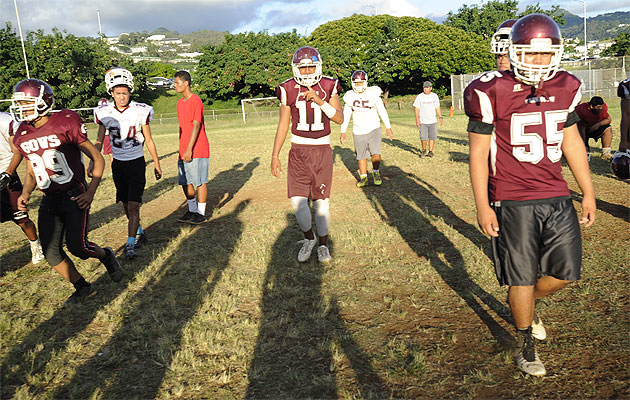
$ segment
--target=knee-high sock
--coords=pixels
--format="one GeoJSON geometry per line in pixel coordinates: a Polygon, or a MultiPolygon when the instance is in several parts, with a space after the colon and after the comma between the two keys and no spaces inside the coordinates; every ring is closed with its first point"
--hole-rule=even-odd
{"type": "Polygon", "coordinates": [[[299,196],[294,196],[290,198],[290,200],[293,207],[294,213],[299,224],[300,228],[302,232],[306,232],[310,230],[312,226],[311,210],[308,204],[308,198],[299,196]]]}
{"type": "Polygon", "coordinates": [[[329,199],[319,199],[314,202],[315,214],[315,221],[317,228],[317,232],[318,236],[327,236],[329,231],[330,222],[329,203],[329,199]]]}

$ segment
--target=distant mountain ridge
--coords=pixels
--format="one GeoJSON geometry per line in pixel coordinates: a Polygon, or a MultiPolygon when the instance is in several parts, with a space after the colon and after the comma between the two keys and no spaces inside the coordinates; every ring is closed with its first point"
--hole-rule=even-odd
{"type": "MultiPolygon", "coordinates": [[[[617,11],[617,12],[602,14],[592,17],[587,17],[587,40],[602,40],[613,39],[621,32],[630,31],[630,12],[617,11]]],[[[584,31],[584,21],[583,17],[573,14],[566,10],[560,9],[559,11],[564,12],[564,17],[566,21],[565,25],[560,27],[563,37],[568,38],[578,38],[583,39],[584,31]]]]}

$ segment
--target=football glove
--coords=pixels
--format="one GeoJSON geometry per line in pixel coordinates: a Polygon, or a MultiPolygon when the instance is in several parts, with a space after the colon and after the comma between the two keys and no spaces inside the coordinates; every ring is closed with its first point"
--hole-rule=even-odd
{"type": "Polygon", "coordinates": [[[11,180],[11,175],[9,174],[5,171],[0,173],[0,190],[5,189],[3,188],[7,187],[11,180]]]}

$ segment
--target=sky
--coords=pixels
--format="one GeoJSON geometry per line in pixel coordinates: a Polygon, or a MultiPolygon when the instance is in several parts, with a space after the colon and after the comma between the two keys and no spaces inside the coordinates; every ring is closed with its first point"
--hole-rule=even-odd
{"type": "MultiPolygon", "coordinates": [[[[236,33],[253,31],[258,32],[265,30],[270,33],[290,32],[294,29],[301,35],[308,35],[321,24],[346,17],[356,13],[370,15],[383,14],[429,18],[437,22],[442,22],[450,10],[455,13],[462,4],[473,5],[484,1],[437,0],[368,0],[364,1],[338,0],[274,0],[266,1],[244,0],[33,0],[0,0],[0,21],[3,27],[7,20],[17,29],[17,21],[14,4],[17,3],[23,32],[41,29],[48,33],[55,27],[77,36],[97,36],[99,29],[97,10],[100,10],[101,30],[107,36],[118,36],[121,32],[152,31],[161,27],[184,33],[205,29],[236,33]]],[[[519,6],[538,3],[545,9],[556,4],[583,18],[583,5],[586,1],[588,17],[615,11],[630,11],[630,0],[521,0],[519,6]]]]}

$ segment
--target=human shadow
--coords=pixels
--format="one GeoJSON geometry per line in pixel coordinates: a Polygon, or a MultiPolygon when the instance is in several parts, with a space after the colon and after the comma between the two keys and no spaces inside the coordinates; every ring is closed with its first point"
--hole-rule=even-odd
{"type": "Polygon", "coordinates": [[[246,164],[240,163],[233,165],[231,169],[218,173],[212,180],[212,185],[208,184],[208,195],[207,208],[210,210],[220,209],[233,199],[235,195],[245,183],[242,179],[238,179],[238,176],[245,174],[251,177],[254,169],[260,165],[259,157],[256,157],[246,164]]]}
{"type": "Polygon", "coordinates": [[[197,313],[200,306],[211,297],[225,270],[229,265],[234,248],[240,239],[244,228],[239,216],[248,205],[249,199],[238,204],[234,211],[201,225],[190,234],[176,251],[164,261],[159,272],[127,301],[134,306],[122,320],[119,328],[89,361],[79,367],[70,381],[55,392],[52,398],[87,398],[98,390],[104,398],[156,398],[163,379],[180,347],[185,326],[197,313]]]}
{"type": "Polygon", "coordinates": [[[338,344],[347,358],[357,378],[361,398],[389,398],[386,391],[368,356],[361,350],[344,323],[336,299],[327,300],[322,293],[322,279],[324,267],[314,260],[301,264],[294,259],[297,252],[295,239],[302,236],[294,221],[293,215],[287,214],[287,227],[279,236],[274,245],[272,257],[268,265],[262,288],[261,310],[262,314],[257,341],[251,366],[248,373],[249,383],[245,398],[256,399],[338,398],[335,374],[335,361],[333,357],[333,344],[338,344]]]}
{"type": "MultiPolygon", "coordinates": [[[[505,321],[511,324],[513,320],[509,308],[473,281],[467,273],[465,262],[460,252],[447,236],[432,224],[430,219],[441,219],[481,249],[490,257],[489,240],[479,232],[477,228],[463,220],[436,196],[437,190],[421,179],[394,166],[389,166],[381,173],[387,189],[363,190],[364,194],[387,224],[396,228],[401,236],[419,257],[425,257],[448,286],[462,298],[486,325],[494,337],[501,350],[512,348],[514,343],[513,337],[484,309],[483,303],[505,321]],[[409,204],[415,204],[422,212],[417,211],[409,204]]],[[[349,169],[354,167],[348,150],[335,148],[336,152],[349,169]]]]}
{"type": "Polygon", "coordinates": [[[385,141],[383,142],[394,147],[397,147],[401,149],[409,152],[417,156],[421,156],[421,149],[410,144],[404,141],[398,139],[394,139],[391,141],[385,141]]]}
{"type": "MultiPolygon", "coordinates": [[[[630,222],[630,208],[619,204],[614,204],[598,198],[596,198],[596,205],[597,209],[607,213],[612,216],[623,220],[626,222],[630,222]]],[[[576,200],[581,202],[583,198],[583,194],[571,190],[571,196],[576,200]]]]}
{"type": "MultiPolygon", "coordinates": [[[[46,364],[58,353],[62,353],[66,347],[69,340],[85,329],[92,321],[99,310],[119,296],[126,288],[126,282],[133,281],[137,275],[149,265],[154,254],[159,254],[166,249],[172,239],[177,237],[181,232],[181,225],[176,222],[179,211],[175,211],[161,220],[144,228],[149,234],[151,241],[142,248],[133,264],[123,263],[124,278],[122,284],[111,283],[106,273],[92,283],[98,288],[97,294],[94,298],[82,303],[80,313],[73,312],[74,308],[68,309],[60,308],[46,321],[40,324],[32,331],[17,345],[13,347],[2,361],[0,368],[0,376],[2,383],[0,390],[0,398],[10,398],[14,396],[14,391],[27,381],[29,375],[34,375],[45,370],[46,364]]],[[[231,189],[232,193],[236,193],[251,177],[255,162],[251,161],[248,168],[242,168],[232,171],[223,171],[230,175],[232,184],[231,189]]],[[[70,390],[70,386],[65,385],[66,390],[70,390]]],[[[213,179],[209,184],[215,184],[213,179]]]]}
{"type": "Polygon", "coordinates": [[[458,152],[454,151],[450,151],[449,154],[449,159],[452,161],[467,164],[469,163],[469,154],[467,153],[458,152]]]}

